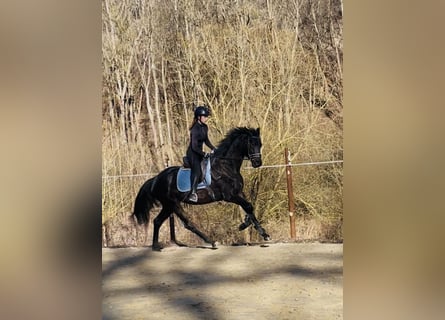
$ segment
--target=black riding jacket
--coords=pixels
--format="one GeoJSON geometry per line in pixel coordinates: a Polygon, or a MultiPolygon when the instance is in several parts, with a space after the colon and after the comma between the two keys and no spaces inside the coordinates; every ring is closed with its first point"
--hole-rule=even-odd
{"type": "Polygon", "coordinates": [[[206,154],[202,151],[204,142],[210,149],[215,149],[215,148],[208,138],[208,126],[203,123],[196,122],[193,126],[190,131],[190,143],[188,148],[187,153],[190,157],[193,153],[202,157],[206,154]]]}
{"type": "Polygon", "coordinates": [[[187,154],[191,155],[190,152],[200,155],[202,158],[206,154],[202,150],[202,145],[205,143],[208,148],[212,149],[216,149],[210,141],[208,136],[209,128],[205,123],[196,122],[190,130],[190,143],[187,152],[187,154]]]}

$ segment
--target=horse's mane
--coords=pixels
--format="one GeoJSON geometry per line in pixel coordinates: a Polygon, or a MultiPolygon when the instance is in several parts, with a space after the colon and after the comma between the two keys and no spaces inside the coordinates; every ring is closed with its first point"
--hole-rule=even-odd
{"type": "Polygon", "coordinates": [[[258,134],[257,129],[250,128],[246,127],[235,127],[228,132],[225,137],[221,140],[217,146],[217,152],[220,154],[224,155],[229,149],[232,144],[241,137],[258,136],[258,134]]]}

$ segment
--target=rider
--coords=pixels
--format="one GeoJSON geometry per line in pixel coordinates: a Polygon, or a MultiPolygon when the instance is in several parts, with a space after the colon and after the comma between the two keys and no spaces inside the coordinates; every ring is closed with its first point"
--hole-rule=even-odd
{"type": "Polygon", "coordinates": [[[208,127],[206,123],[210,114],[209,109],[205,106],[198,106],[194,112],[194,119],[192,124],[190,127],[190,143],[186,153],[189,160],[191,168],[191,192],[188,198],[189,201],[194,202],[198,202],[197,189],[197,185],[202,179],[201,163],[204,157],[208,157],[209,153],[204,153],[202,149],[204,142],[213,152],[215,148],[208,138],[208,127]]]}

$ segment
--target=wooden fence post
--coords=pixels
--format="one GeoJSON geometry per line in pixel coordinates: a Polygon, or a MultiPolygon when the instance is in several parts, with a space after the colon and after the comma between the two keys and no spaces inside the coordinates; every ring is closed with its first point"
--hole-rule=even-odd
{"type": "Polygon", "coordinates": [[[287,182],[288,198],[288,203],[290,222],[290,233],[291,239],[295,240],[296,238],[295,217],[295,208],[293,195],[292,176],[292,170],[290,158],[290,154],[287,147],[286,149],[285,147],[285,158],[287,182]]]}

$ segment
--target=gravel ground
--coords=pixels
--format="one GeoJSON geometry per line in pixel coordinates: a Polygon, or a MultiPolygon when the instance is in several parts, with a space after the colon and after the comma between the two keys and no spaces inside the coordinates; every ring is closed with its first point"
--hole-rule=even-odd
{"type": "Polygon", "coordinates": [[[103,248],[102,253],[102,265],[103,319],[109,320],[136,319],[206,319],[243,319],[247,320],[274,319],[280,320],[285,319],[343,319],[343,244],[302,243],[278,243],[273,244],[250,246],[221,246],[214,250],[207,248],[189,248],[173,246],[168,247],[161,252],[152,252],[150,247],[140,248],[103,248]]]}

